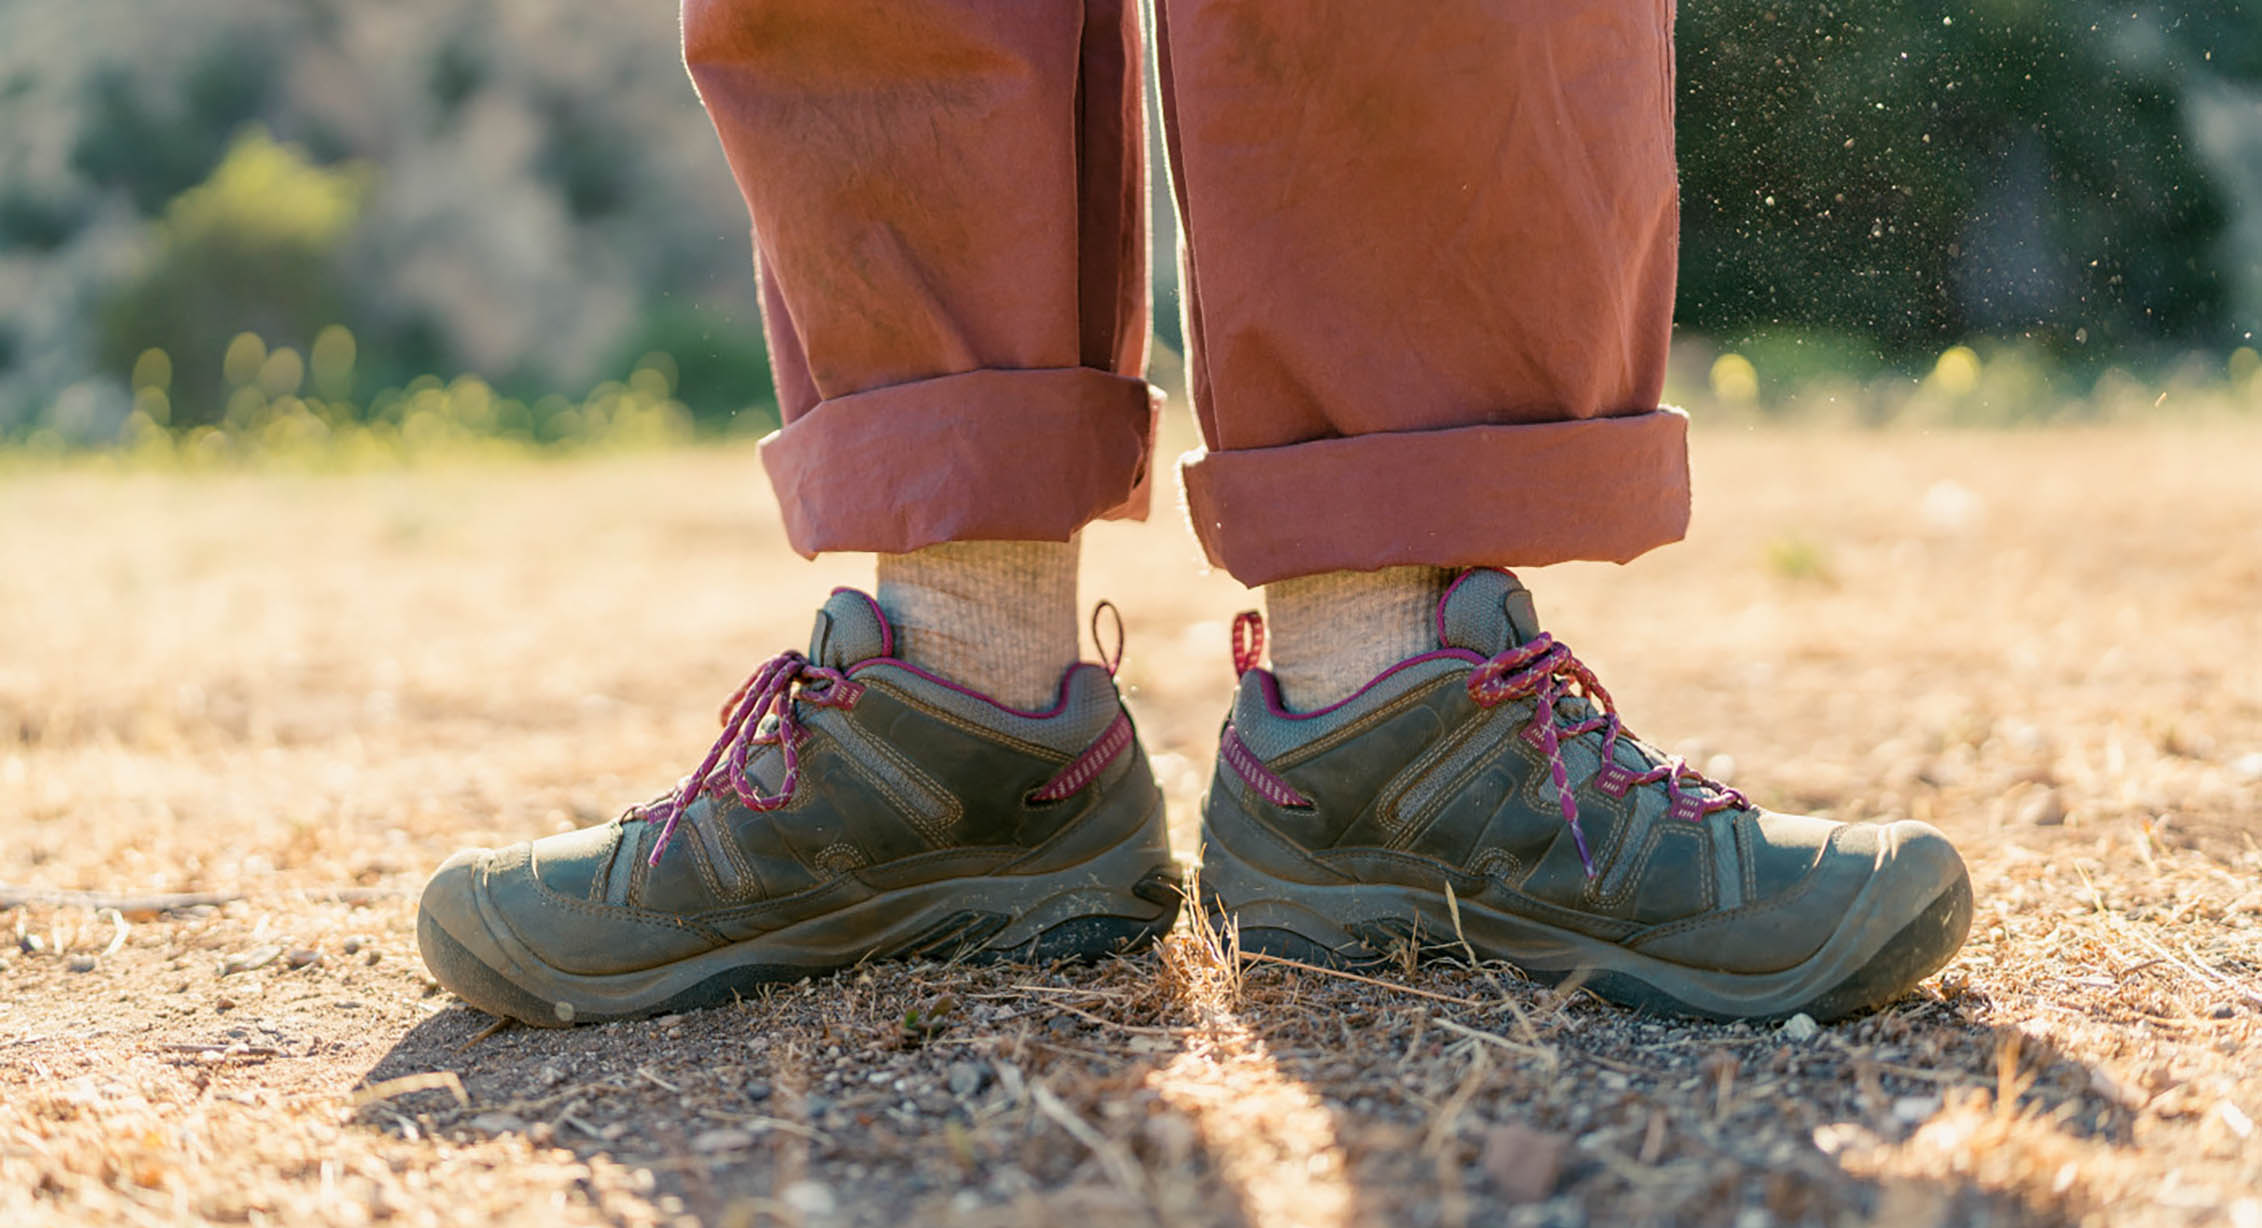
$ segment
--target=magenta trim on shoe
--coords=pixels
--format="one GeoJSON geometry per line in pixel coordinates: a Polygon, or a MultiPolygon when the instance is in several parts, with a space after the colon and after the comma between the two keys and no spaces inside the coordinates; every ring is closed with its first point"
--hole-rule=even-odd
{"type": "Polygon", "coordinates": [[[1064,673],[1054,705],[1044,711],[1031,711],[1012,707],[987,694],[949,680],[901,659],[888,658],[871,658],[848,667],[847,674],[852,677],[873,666],[884,666],[900,669],[947,689],[994,706],[1007,713],[1030,719],[1051,719],[1064,712],[1069,702],[1072,678],[1079,671],[1089,669],[1105,672],[1105,667],[1091,662],[1078,662],[1064,673]]]}
{"type": "Polygon", "coordinates": [[[1127,714],[1119,709],[1116,718],[1096,741],[1050,780],[1028,795],[1032,801],[1048,802],[1062,800],[1076,793],[1097,779],[1112,762],[1131,746],[1134,740],[1133,726],[1127,714]]]}
{"type": "Polygon", "coordinates": [[[1259,677],[1260,690],[1271,716],[1290,720],[1304,720],[1326,715],[1354,702],[1395,673],[1419,664],[1436,660],[1454,660],[1481,666],[1487,658],[1469,650],[1452,648],[1442,648],[1405,659],[1389,667],[1344,699],[1308,712],[1292,712],[1283,706],[1276,677],[1270,670],[1254,669],[1250,671],[1259,677]]]}
{"type": "Polygon", "coordinates": [[[889,658],[894,656],[895,637],[891,621],[872,595],[850,586],[838,586],[832,590],[831,595],[837,596],[843,593],[850,593],[864,600],[870,607],[882,631],[882,648],[879,656],[889,658]]]}
{"type": "Polygon", "coordinates": [[[1310,809],[1314,803],[1291,785],[1270,770],[1242,743],[1234,729],[1229,724],[1221,737],[1220,756],[1258,794],[1277,806],[1310,809]]]}
{"type": "Polygon", "coordinates": [[[1481,567],[1465,569],[1452,582],[1438,601],[1433,611],[1433,623],[1439,643],[1446,644],[1445,609],[1453,594],[1461,585],[1480,572],[1491,572],[1507,576],[1513,582],[1514,574],[1506,569],[1494,567],[1481,567]]]}

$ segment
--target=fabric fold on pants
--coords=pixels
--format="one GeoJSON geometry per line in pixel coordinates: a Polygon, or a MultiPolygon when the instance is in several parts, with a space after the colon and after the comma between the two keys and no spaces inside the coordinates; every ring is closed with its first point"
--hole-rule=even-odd
{"type": "Polygon", "coordinates": [[[1674,296],[1678,191],[1672,143],[1672,0],[1430,0],[1409,7],[1348,0],[1156,0],[1157,43],[1173,184],[1181,216],[1189,373],[1206,451],[1181,466],[1194,528],[1211,560],[1248,585],[1327,570],[1408,564],[1529,566],[1573,559],[1625,560],[1682,535],[1689,511],[1684,418],[1660,407],[1674,296]]]}
{"type": "Polygon", "coordinates": [[[856,393],[824,401],[765,440],[761,456],[779,500],[789,540],[805,556],[832,548],[904,553],[941,542],[969,540],[1065,541],[1089,521],[1124,512],[1128,501],[1142,514],[1161,394],[1144,381],[1080,366],[1038,370],[981,370],[856,393]],[[854,540],[853,548],[826,544],[854,540]]]}
{"type": "Polygon", "coordinates": [[[1624,562],[1685,535],[1690,504],[1685,415],[1674,409],[1585,421],[1389,432],[1272,447],[1189,453],[1180,466],[1190,521],[1216,564],[1250,587],[1331,570],[1371,571],[1415,560],[1442,567],[1531,566],[1578,560],[1624,562]]]}
{"type": "Polygon", "coordinates": [[[1063,540],[1090,518],[1145,515],[1155,398],[1143,380],[1148,341],[1147,214],[1141,43],[1136,0],[1057,0],[1021,5],[982,0],[684,0],[684,55],[749,209],[783,426],[762,448],[796,550],[905,552],[941,541],[987,538],[1063,540]]]}

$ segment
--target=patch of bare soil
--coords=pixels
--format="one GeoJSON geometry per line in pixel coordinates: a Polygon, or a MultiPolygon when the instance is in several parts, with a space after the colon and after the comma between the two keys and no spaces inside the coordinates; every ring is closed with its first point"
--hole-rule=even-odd
{"type": "MultiPolygon", "coordinates": [[[[760,657],[801,638],[827,586],[864,579],[856,559],[804,564],[784,549],[752,454],[738,449],[351,477],[29,475],[0,488],[0,1223],[797,1224],[2221,1224],[2262,1227],[2262,494],[2254,426],[2027,434],[1698,433],[1698,519],[1690,542],[1625,568],[1570,566],[1528,575],[1549,625],[1599,670],[1634,727],[1772,805],[1856,818],[1923,817],[1954,835],[1973,866],[1979,911],[1970,946],[1940,977],[1872,1017],[1815,1030],[1688,1023],[1632,1014],[1450,958],[1365,980],[1239,957],[1232,935],[1182,928],[1156,953],[1088,968],[876,966],[708,1012],[564,1032],[501,1027],[436,988],[414,952],[413,893],[447,852],[596,822],[676,779],[711,738],[713,705],[760,657]]],[[[1250,596],[1209,573],[1169,515],[1089,534],[1087,594],[1113,596],[1129,619],[1131,699],[1164,780],[1184,857],[1229,681],[1225,622],[1250,596]]]]}

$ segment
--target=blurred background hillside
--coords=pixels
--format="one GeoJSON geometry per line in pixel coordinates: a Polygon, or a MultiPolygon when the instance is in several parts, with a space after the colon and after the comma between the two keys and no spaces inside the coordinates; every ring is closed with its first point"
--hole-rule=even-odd
{"type": "MultiPolygon", "coordinates": [[[[201,0],[192,6],[136,0],[0,0],[0,437],[52,447],[257,436],[282,441],[374,426],[545,442],[607,433],[763,430],[774,420],[740,202],[678,58],[674,6],[571,0],[201,0]]],[[[1951,420],[2001,421],[2154,403],[2152,387],[2191,385],[2249,407],[2262,395],[2253,331],[2262,320],[2262,5],[2015,0],[1869,5],[1687,0],[1679,25],[1685,226],[1678,392],[1784,411],[1826,401],[1872,419],[1919,407],[1951,420]]],[[[1179,343],[1169,258],[1158,260],[1158,335],[1179,343]]]]}

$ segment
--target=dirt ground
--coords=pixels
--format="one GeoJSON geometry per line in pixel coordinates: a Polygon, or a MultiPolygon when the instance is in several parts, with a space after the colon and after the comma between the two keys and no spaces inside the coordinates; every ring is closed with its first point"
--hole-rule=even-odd
{"type": "MultiPolygon", "coordinates": [[[[2262,1225],[2262,425],[1994,434],[1699,429],[1692,539],[1628,567],[1570,566],[1529,574],[1545,620],[1605,678],[1633,727],[1777,807],[1932,820],[1957,838],[1974,870],[1979,913],[1965,953],[1902,1003],[1818,1033],[1650,1019],[1450,962],[1374,983],[1232,958],[1229,941],[1181,930],[1156,954],[1091,968],[880,966],[704,1013],[568,1031],[499,1029],[430,982],[413,946],[413,893],[448,852],[596,822],[674,782],[712,738],[714,705],[763,656],[799,642],[826,587],[864,579],[858,559],[805,563],[788,553],[747,447],[336,477],[0,472],[0,1191],[0,1223],[786,1224],[1403,1225],[2101,1223],[2262,1225]]],[[[1167,502],[1153,523],[1091,532],[1085,590],[1124,609],[1133,704],[1164,778],[1184,856],[1229,681],[1226,622],[1250,597],[1198,561],[1167,502]]]]}

